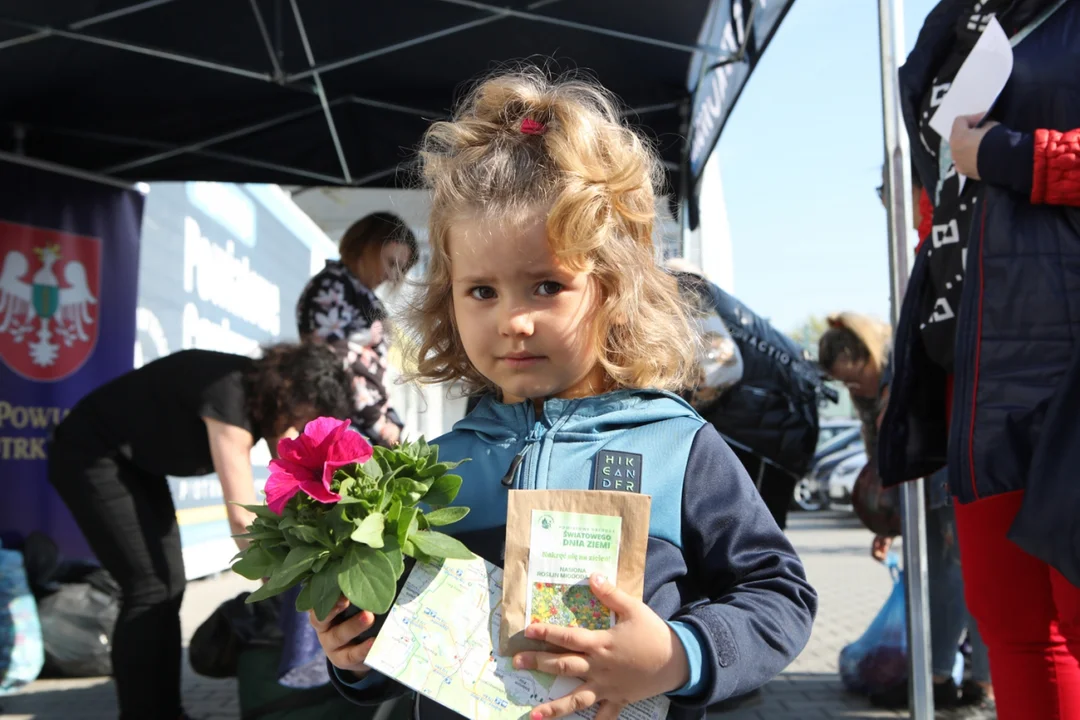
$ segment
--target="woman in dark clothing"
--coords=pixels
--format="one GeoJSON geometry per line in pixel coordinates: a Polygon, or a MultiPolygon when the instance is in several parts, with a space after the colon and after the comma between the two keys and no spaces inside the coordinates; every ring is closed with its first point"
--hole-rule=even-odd
{"type": "Polygon", "coordinates": [[[1080,415],[1076,398],[1080,379],[1080,164],[1076,160],[1080,134],[1080,0],[942,0],[930,14],[900,75],[900,94],[917,173],[932,205],[932,232],[917,254],[896,332],[891,396],[881,431],[879,465],[884,482],[893,483],[930,475],[947,463],[961,553],[967,603],[988,647],[999,718],[1080,718],[1080,544],[1077,539],[1080,496],[1074,448],[1080,447],[1080,415]],[[1011,78],[982,127],[972,118],[958,118],[948,139],[935,134],[928,122],[991,17],[999,21],[1014,48],[1011,78]]]}
{"type": "Polygon", "coordinates": [[[349,227],[339,243],[341,260],[327,261],[325,268],[310,280],[301,294],[296,308],[299,333],[304,340],[327,343],[345,358],[354,375],[354,400],[353,425],[373,443],[390,446],[397,443],[404,424],[390,405],[389,395],[384,383],[390,339],[385,325],[387,313],[375,290],[383,284],[400,282],[418,259],[417,241],[402,219],[390,213],[378,212],[366,216],[349,227]]]}
{"type": "MultiPolygon", "coordinates": [[[[84,397],[56,429],[49,450],[49,479],[73,515],[97,557],[122,588],[122,604],[113,639],[112,662],[122,720],[176,720],[183,717],[180,688],[181,645],[179,611],[186,582],[178,525],[166,476],[197,476],[217,472],[225,503],[256,504],[250,452],[257,440],[265,438],[274,454],[278,438],[295,434],[310,420],[320,416],[348,417],[350,377],[333,351],[314,345],[279,345],[267,348],[260,359],[201,350],[176,352],[117,378],[84,397]]],[[[237,505],[227,504],[224,512],[233,534],[242,534],[254,516],[237,505]]]]}

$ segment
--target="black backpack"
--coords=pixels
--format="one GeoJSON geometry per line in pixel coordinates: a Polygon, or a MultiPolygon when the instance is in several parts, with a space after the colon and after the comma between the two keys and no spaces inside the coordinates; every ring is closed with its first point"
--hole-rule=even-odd
{"type": "Polygon", "coordinates": [[[818,367],[801,347],[735,298],[717,286],[694,275],[675,273],[682,291],[695,293],[719,316],[738,347],[743,361],[742,379],[709,404],[696,409],[731,443],[761,457],[796,477],[802,477],[809,469],[816,447],[819,429],[818,406],[825,399],[836,402],[837,394],[826,386],[818,367]]]}

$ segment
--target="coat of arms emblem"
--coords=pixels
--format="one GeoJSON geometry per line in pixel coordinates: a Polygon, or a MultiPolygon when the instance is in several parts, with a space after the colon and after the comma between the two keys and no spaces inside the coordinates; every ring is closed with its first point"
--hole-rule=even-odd
{"type": "Polygon", "coordinates": [[[101,243],[99,239],[24,225],[0,221],[0,360],[15,373],[32,380],[51,381],[62,379],[79,369],[90,355],[97,341],[99,316],[101,243]]]}

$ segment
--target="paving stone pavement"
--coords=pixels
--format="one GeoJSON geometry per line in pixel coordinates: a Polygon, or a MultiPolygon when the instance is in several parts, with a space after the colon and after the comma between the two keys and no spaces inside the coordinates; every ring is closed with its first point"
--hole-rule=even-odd
{"type": "MultiPolygon", "coordinates": [[[[766,687],[754,705],[711,715],[711,720],[872,720],[909,717],[907,713],[874,710],[864,701],[844,693],[836,671],[839,649],[861,635],[883,603],[892,585],[887,572],[868,557],[871,537],[850,514],[838,512],[792,515],[788,533],[804,561],[810,581],[820,594],[820,609],[811,640],[801,656],[779,677],[766,687]]],[[[112,684],[108,679],[40,680],[14,696],[0,697],[0,717],[12,720],[105,720],[117,717],[112,684]]],[[[185,659],[183,683],[186,708],[193,717],[208,720],[235,720],[239,717],[235,681],[203,678],[191,672],[185,659]]],[[[222,601],[253,585],[234,575],[226,574],[188,584],[182,614],[185,645],[199,623],[222,601]]]]}

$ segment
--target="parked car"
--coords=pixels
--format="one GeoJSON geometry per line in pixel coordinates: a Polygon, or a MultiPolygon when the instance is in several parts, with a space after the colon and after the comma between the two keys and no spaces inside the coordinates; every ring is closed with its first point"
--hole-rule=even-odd
{"type": "Polygon", "coordinates": [[[840,461],[829,476],[827,483],[828,497],[831,504],[851,505],[855,482],[868,461],[868,457],[865,450],[861,450],[840,461]]]}
{"type": "Polygon", "coordinates": [[[831,503],[829,487],[831,475],[840,463],[859,453],[865,454],[860,425],[857,421],[848,421],[846,426],[834,433],[832,437],[819,447],[815,455],[810,472],[796,484],[793,500],[793,508],[808,511],[827,509],[831,503]]]}
{"type": "Polygon", "coordinates": [[[819,432],[817,444],[817,451],[820,451],[825,445],[829,443],[840,434],[860,427],[859,421],[851,418],[829,418],[827,419],[822,419],[819,424],[819,432]]]}

